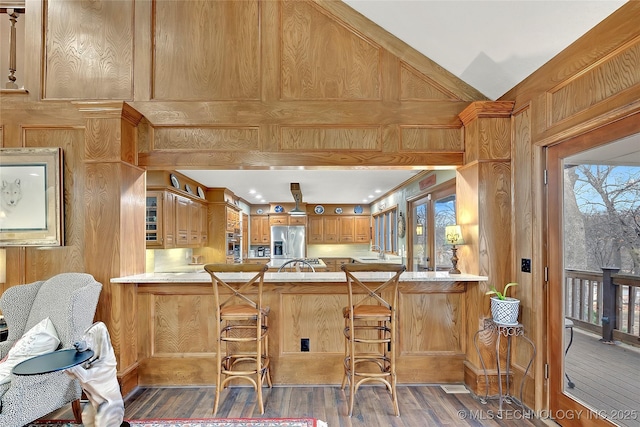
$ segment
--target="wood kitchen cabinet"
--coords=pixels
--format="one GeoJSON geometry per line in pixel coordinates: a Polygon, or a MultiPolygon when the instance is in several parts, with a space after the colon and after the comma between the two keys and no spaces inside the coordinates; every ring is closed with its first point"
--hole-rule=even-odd
{"type": "Polygon", "coordinates": [[[338,241],[341,243],[354,243],[354,217],[349,216],[347,217],[339,217],[339,230],[340,232],[338,241]]]}
{"type": "Polygon", "coordinates": [[[324,230],[324,238],[323,243],[338,243],[339,241],[340,228],[339,223],[339,217],[324,217],[323,226],[324,230]]]}
{"type": "Polygon", "coordinates": [[[236,239],[241,232],[240,223],[240,208],[227,202],[210,202],[209,206],[210,218],[208,232],[209,245],[202,254],[206,262],[219,263],[234,263],[234,254],[229,252],[227,237],[230,232],[236,239]]]}
{"type": "Polygon", "coordinates": [[[207,244],[207,205],[168,191],[155,190],[147,192],[146,236],[147,248],[166,249],[180,247],[200,247],[207,244]]]}
{"type": "Polygon", "coordinates": [[[341,268],[343,264],[351,262],[351,258],[322,258],[323,262],[325,263],[327,267],[327,271],[334,272],[338,272],[342,271],[341,268]]]}
{"type": "Polygon", "coordinates": [[[370,243],[371,239],[371,224],[370,217],[366,216],[354,216],[354,239],[355,243],[370,243]]]}
{"type": "Polygon", "coordinates": [[[251,244],[270,244],[270,230],[269,217],[267,216],[252,215],[250,219],[250,228],[251,244]]]}
{"type": "Polygon", "coordinates": [[[180,196],[176,196],[175,201],[175,219],[176,241],[176,246],[181,247],[187,247],[189,244],[189,217],[190,213],[189,208],[189,199],[180,196]]]}
{"type": "Polygon", "coordinates": [[[268,219],[269,223],[269,225],[289,225],[289,216],[285,214],[286,215],[269,215],[268,219]]]}
{"type": "Polygon", "coordinates": [[[309,244],[338,243],[344,244],[361,243],[370,243],[370,217],[366,216],[310,216],[308,219],[308,225],[307,232],[309,244]]]}
{"type": "Polygon", "coordinates": [[[173,194],[162,191],[148,191],[146,197],[146,244],[147,248],[175,248],[175,199],[173,194]]]}
{"type": "Polygon", "coordinates": [[[308,243],[311,244],[316,244],[324,243],[324,218],[319,216],[313,216],[308,219],[308,229],[307,227],[308,243]]]}
{"type": "Polygon", "coordinates": [[[307,217],[305,216],[290,216],[289,219],[289,225],[307,225],[307,217]]]}

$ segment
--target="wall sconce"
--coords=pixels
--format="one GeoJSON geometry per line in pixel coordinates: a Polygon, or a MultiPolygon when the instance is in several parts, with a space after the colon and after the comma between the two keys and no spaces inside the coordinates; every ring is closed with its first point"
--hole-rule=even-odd
{"type": "Polygon", "coordinates": [[[452,264],[452,267],[449,271],[450,274],[459,274],[461,273],[457,266],[458,261],[456,245],[460,245],[464,244],[464,240],[462,236],[461,229],[460,225],[450,225],[445,227],[445,236],[446,242],[452,246],[452,256],[451,260],[452,264]]]}
{"type": "Polygon", "coordinates": [[[424,232],[424,226],[420,220],[419,219],[416,225],[416,235],[418,236],[422,236],[424,232]]]}

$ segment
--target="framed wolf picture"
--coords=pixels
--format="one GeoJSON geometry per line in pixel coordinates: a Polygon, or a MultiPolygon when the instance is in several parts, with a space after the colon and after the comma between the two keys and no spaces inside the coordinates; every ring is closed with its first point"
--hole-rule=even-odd
{"type": "Polygon", "coordinates": [[[62,150],[58,148],[0,148],[0,247],[13,246],[63,246],[63,234],[62,179],[62,150]]]}

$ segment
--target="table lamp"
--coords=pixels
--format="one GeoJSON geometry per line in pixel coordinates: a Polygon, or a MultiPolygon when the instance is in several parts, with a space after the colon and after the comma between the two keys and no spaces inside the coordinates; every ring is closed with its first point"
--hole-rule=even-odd
{"type": "Polygon", "coordinates": [[[461,227],[458,225],[450,225],[445,227],[445,236],[446,242],[452,246],[452,256],[451,260],[452,264],[452,267],[449,271],[450,274],[460,274],[461,272],[457,267],[458,260],[457,253],[457,249],[456,245],[460,245],[464,244],[464,242],[461,231],[461,227]]]}

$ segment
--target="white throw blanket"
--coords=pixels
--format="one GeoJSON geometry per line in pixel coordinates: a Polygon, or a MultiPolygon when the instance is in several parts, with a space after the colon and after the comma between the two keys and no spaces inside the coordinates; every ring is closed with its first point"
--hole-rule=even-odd
{"type": "MultiPolygon", "coordinates": [[[[117,363],[106,325],[101,322],[96,322],[86,331],[83,339],[86,344],[86,347],[94,351],[94,356],[85,364],[66,369],[67,374],[79,380],[86,395],[92,405],[86,405],[82,414],[83,426],[88,427],[112,427],[121,425],[124,417],[124,404],[117,379],[117,363]]],[[[77,347],[81,347],[83,343],[77,343],[77,347]]]]}

